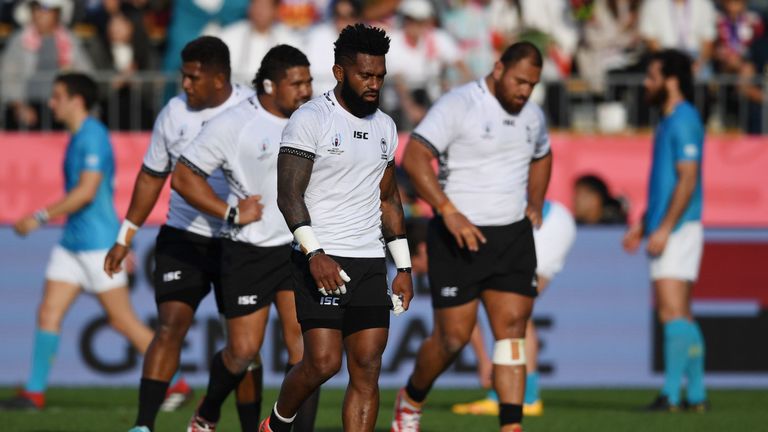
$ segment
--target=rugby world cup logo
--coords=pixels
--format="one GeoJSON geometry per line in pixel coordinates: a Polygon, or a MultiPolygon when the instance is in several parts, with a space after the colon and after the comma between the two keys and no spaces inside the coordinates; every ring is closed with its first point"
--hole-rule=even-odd
{"type": "Polygon", "coordinates": [[[382,151],[381,158],[383,160],[388,160],[388,146],[385,138],[382,138],[380,142],[381,150],[382,151]]]}
{"type": "Polygon", "coordinates": [[[331,145],[332,147],[328,149],[328,153],[335,155],[339,155],[343,153],[345,151],[340,148],[340,147],[342,143],[341,134],[337,132],[333,137],[331,141],[331,145]]]}

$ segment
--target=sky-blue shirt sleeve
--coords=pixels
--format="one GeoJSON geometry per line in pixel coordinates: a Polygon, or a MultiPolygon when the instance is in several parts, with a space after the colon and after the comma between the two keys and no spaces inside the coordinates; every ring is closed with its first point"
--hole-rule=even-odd
{"type": "Polygon", "coordinates": [[[103,173],[107,171],[107,165],[109,158],[109,144],[108,137],[94,131],[84,136],[80,137],[81,157],[81,171],[98,171],[103,173]]]}
{"type": "Polygon", "coordinates": [[[679,121],[675,123],[671,131],[671,136],[674,148],[675,162],[685,162],[687,161],[700,162],[702,155],[702,141],[700,128],[696,119],[691,119],[687,121],[679,121]]]}

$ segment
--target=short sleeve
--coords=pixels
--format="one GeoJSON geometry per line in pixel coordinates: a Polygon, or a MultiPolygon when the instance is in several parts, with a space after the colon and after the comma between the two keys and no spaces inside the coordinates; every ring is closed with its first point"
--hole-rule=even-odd
{"type": "Polygon", "coordinates": [[[425,117],[413,132],[413,136],[428,144],[434,152],[439,154],[446,152],[452,140],[454,140],[456,127],[462,123],[459,117],[469,107],[463,106],[461,97],[455,92],[451,92],[442,96],[429,110],[425,117]]]}
{"type": "Polygon", "coordinates": [[[217,169],[227,165],[228,155],[235,156],[237,142],[234,132],[240,129],[230,124],[226,117],[221,115],[216,118],[205,125],[195,138],[184,150],[181,156],[200,170],[206,175],[210,175],[217,169]]]}
{"type": "Polygon", "coordinates": [[[539,129],[536,140],[534,149],[533,158],[535,160],[540,159],[548,155],[551,151],[551,144],[545,117],[539,109],[538,115],[539,119],[539,129]]]}
{"type": "Polygon", "coordinates": [[[397,154],[397,149],[399,145],[399,138],[396,126],[394,122],[390,119],[392,133],[391,140],[392,145],[390,146],[390,150],[388,156],[388,163],[394,163],[396,154],[397,154]]]}
{"type": "Polygon", "coordinates": [[[671,131],[671,136],[674,148],[675,162],[700,162],[702,154],[702,143],[697,132],[697,128],[687,127],[691,122],[677,122],[675,126],[671,131]]]}
{"type": "Polygon", "coordinates": [[[717,36],[717,13],[713,4],[707,0],[702,3],[702,9],[701,22],[698,28],[700,38],[704,41],[710,42],[715,40],[717,36]]]}
{"type": "Polygon", "coordinates": [[[317,153],[319,136],[321,135],[323,130],[319,111],[306,106],[294,112],[283,131],[281,141],[281,148],[291,148],[310,153],[313,155],[317,153]]]}
{"type": "Polygon", "coordinates": [[[81,149],[80,157],[82,158],[81,163],[82,171],[92,171],[105,172],[110,157],[109,138],[107,134],[94,131],[82,137],[80,145],[81,149]]]}
{"type": "Polygon", "coordinates": [[[154,125],[149,146],[143,160],[144,169],[158,176],[164,176],[170,174],[171,168],[171,158],[168,146],[170,126],[171,121],[170,116],[170,102],[160,113],[154,125]]]}

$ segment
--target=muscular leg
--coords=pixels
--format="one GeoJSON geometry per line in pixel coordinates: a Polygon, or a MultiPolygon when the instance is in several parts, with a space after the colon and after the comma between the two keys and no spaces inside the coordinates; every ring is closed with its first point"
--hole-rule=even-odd
{"type": "MultiPolygon", "coordinates": [[[[472,331],[476,323],[477,313],[477,300],[458,306],[438,309],[434,309],[434,326],[432,334],[422,344],[417,355],[414,371],[409,380],[409,385],[423,393],[424,397],[440,374],[447,369],[470,339],[472,331]]],[[[418,405],[425,400],[420,395],[408,394],[409,398],[418,405]]]]}
{"type": "MultiPolygon", "coordinates": [[[[488,315],[492,331],[496,340],[525,338],[526,324],[530,317],[533,305],[533,298],[514,293],[491,290],[483,290],[482,299],[488,315]]],[[[503,417],[505,404],[519,406],[522,410],[525,382],[525,366],[502,366],[494,364],[493,380],[495,389],[499,398],[501,414],[503,417]]],[[[501,431],[511,430],[518,423],[504,424],[501,431]]]]}
{"type": "Polygon", "coordinates": [[[350,381],[345,396],[343,414],[343,430],[348,431],[374,431],[379,405],[379,391],[378,382],[381,366],[381,357],[386,346],[388,335],[388,328],[373,328],[356,332],[346,337],[344,343],[347,355],[347,364],[350,381]]]}
{"type": "Polygon", "coordinates": [[[664,353],[665,381],[662,394],[666,396],[670,404],[676,406],[680,404],[680,390],[682,383],[682,378],[688,364],[689,348],[694,341],[695,333],[695,328],[691,322],[690,303],[690,284],[684,280],[666,279],[654,280],[654,288],[657,300],[658,314],[664,330],[664,353]]]}
{"type": "Polygon", "coordinates": [[[198,410],[199,416],[210,422],[216,423],[219,419],[221,406],[226,398],[241,381],[246,370],[258,353],[262,344],[269,311],[269,307],[264,307],[252,313],[227,320],[227,344],[223,350],[216,354],[212,363],[207,393],[198,410]]]}
{"type": "Polygon", "coordinates": [[[242,379],[235,389],[236,405],[242,432],[257,430],[258,424],[261,412],[261,408],[263,385],[263,369],[260,353],[253,359],[242,379]]]}
{"type": "Polygon", "coordinates": [[[289,429],[290,425],[281,421],[277,416],[287,419],[292,419],[307,398],[326,381],[335,375],[341,367],[342,343],[342,335],[340,330],[324,328],[314,328],[303,333],[304,353],[302,361],[292,368],[285,378],[283,382],[276,406],[277,414],[274,409],[269,424],[276,432],[289,429]]]}
{"type": "MultiPolygon", "coordinates": [[[[286,375],[302,358],[304,348],[300,325],[298,324],[297,317],[294,292],[287,290],[281,290],[276,293],[275,303],[280,319],[284,341],[288,352],[288,363],[286,369],[286,375]]],[[[297,413],[297,416],[293,424],[293,431],[298,432],[310,432],[313,430],[319,403],[320,388],[318,387],[301,406],[297,413]]]]}
{"type": "Polygon", "coordinates": [[[126,337],[135,348],[142,354],[146,352],[153,338],[153,333],[136,315],[130,301],[129,292],[127,287],[119,287],[97,294],[97,297],[105,310],[110,324],[114,329],[126,337]]]}

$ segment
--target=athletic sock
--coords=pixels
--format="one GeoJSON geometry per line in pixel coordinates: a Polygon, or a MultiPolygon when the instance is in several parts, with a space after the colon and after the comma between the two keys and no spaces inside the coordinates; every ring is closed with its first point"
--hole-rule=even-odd
{"type": "Polygon", "coordinates": [[[145,426],[152,430],[154,429],[154,423],[160,408],[165,398],[169,383],[145,378],[141,378],[139,393],[139,409],[135,425],[138,426],[145,426]]]}
{"type": "Polygon", "coordinates": [[[257,431],[259,427],[261,401],[242,404],[238,403],[236,406],[242,431],[257,431]]]}
{"type": "Polygon", "coordinates": [[[48,377],[58,348],[59,336],[57,333],[37,329],[35,333],[33,352],[32,366],[28,380],[25,387],[25,392],[36,393],[43,393],[47,387],[48,377]]]}
{"type": "Polygon", "coordinates": [[[275,403],[270,416],[269,423],[270,428],[274,432],[290,432],[293,422],[296,418],[296,414],[291,418],[285,418],[279,415],[277,411],[277,403],[275,403]]]}
{"type": "Polygon", "coordinates": [[[689,324],[687,320],[683,319],[678,319],[667,322],[664,326],[664,357],[665,379],[662,394],[667,396],[670,404],[677,406],[680,402],[680,390],[683,376],[688,362],[689,336],[689,324]]]}
{"type": "Polygon", "coordinates": [[[500,426],[502,427],[506,425],[522,423],[523,415],[523,405],[501,403],[499,406],[499,418],[500,426]]]}
{"type": "Polygon", "coordinates": [[[219,421],[221,408],[224,401],[242,379],[245,373],[234,374],[228,370],[224,364],[221,350],[214,355],[211,367],[207,392],[198,410],[198,414],[204,419],[210,422],[215,423],[219,421]]]}
{"type": "Polygon", "coordinates": [[[486,395],[486,398],[497,402],[499,401],[498,395],[495,390],[492,389],[488,391],[486,395]]]}
{"type": "Polygon", "coordinates": [[[527,373],[526,379],[524,401],[525,404],[532,404],[536,402],[540,399],[539,388],[539,376],[538,372],[527,373]]]}
{"type": "Polygon", "coordinates": [[[692,338],[688,350],[688,362],[686,370],[688,383],[687,384],[687,398],[689,403],[696,404],[704,402],[707,397],[704,383],[705,363],[705,342],[699,325],[694,321],[689,323],[692,338]]]}
{"type": "Polygon", "coordinates": [[[177,370],[175,374],[172,377],[169,383],[169,387],[173,387],[174,386],[178,383],[181,378],[181,374],[180,370],[177,370]]]}
{"type": "MultiPolygon", "coordinates": [[[[293,432],[309,432],[313,431],[319,404],[320,386],[302,403],[297,413],[293,425],[293,432]]],[[[290,364],[286,364],[285,374],[287,375],[294,365],[290,364]]]]}
{"type": "Polygon", "coordinates": [[[431,388],[423,389],[418,389],[414,386],[412,382],[412,378],[409,379],[405,388],[405,392],[410,400],[419,404],[423,403],[427,396],[431,388]]]}

